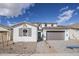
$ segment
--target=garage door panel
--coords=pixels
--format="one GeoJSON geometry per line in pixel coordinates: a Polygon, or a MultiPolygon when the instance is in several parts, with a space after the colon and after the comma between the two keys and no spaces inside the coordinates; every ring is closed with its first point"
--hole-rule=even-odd
{"type": "Polygon", "coordinates": [[[56,31],[58,32],[47,32],[47,40],[63,40],[64,38],[64,32],[63,31],[61,32],[56,31]]]}

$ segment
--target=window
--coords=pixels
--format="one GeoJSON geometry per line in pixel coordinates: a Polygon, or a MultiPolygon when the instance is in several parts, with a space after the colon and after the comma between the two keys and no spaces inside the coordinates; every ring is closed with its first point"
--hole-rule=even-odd
{"type": "Polygon", "coordinates": [[[27,36],[27,29],[23,29],[23,36],[27,36]]]}
{"type": "Polygon", "coordinates": [[[20,28],[19,31],[19,36],[29,36],[30,38],[31,34],[31,28],[20,28]]]}

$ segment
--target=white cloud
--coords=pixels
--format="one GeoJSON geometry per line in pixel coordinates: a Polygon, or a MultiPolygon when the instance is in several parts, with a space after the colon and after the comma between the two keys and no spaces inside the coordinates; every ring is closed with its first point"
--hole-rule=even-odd
{"type": "Polygon", "coordinates": [[[60,9],[60,12],[69,8],[68,6],[65,7],[60,9]]]}
{"type": "Polygon", "coordinates": [[[8,20],[7,19],[7,24],[8,26],[12,26],[13,24],[8,20]]]}
{"type": "Polygon", "coordinates": [[[76,24],[73,22],[71,23],[69,23],[69,25],[76,24]]]}
{"type": "Polygon", "coordinates": [[[73,14],[75,10],[69,10],[65,11],[63,13],[59,14],[58,19],[60,20],[57,20],[58,25],[59,24],[66,21],[70,20],[73,15],[73,14]]]}
{"type": "Polygon", "coordinates": [[[22,9],[26,9],[24,8],[28,9],[29,9],[29,8],[34,6],[34,4],[30,3],[0,3],[0,15],[3,16],[8,16],[6,17],[11,16],[17,16],[21,14],[22,14],[22,9]]]}
{"type": "Polygon", "coordinates": [[[75,9],[78,9],[79,11],[79,6],[75,9]]]}

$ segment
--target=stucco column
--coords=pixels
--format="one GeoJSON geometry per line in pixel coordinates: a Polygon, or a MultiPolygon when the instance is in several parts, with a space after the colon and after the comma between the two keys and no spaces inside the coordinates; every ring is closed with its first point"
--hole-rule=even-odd
{"type": "Polygon", "coordinates": [[[43,39],[45,42],[46,38],[46,30],[43,30],[43,39]]]}

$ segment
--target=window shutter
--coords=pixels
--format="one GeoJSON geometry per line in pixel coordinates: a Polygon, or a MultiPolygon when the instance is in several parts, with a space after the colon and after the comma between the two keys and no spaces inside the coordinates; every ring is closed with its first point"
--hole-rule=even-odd
{"type": "Polygon", "coordinates": [[[31,32],[31,28],[28,28],[28,32],[27,36],[31,36],[32,35],[31,32]]]}
{"type": "Polygon", "coordinates": [[[23,36],[23,29],[21,28],[19,28],[19,36],[23,36]]]}

